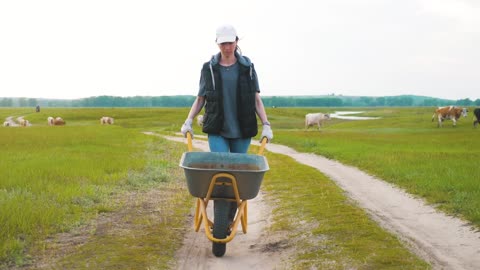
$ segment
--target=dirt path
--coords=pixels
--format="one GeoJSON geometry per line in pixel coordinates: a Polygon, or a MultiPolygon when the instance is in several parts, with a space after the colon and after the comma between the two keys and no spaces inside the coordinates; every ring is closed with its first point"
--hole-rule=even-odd
{"type": "MultiPolygon", "coordinates": [[[[270,247],[274,247],[278,241],[268,236],[264,229],[266,228],[269,221],[265,218],[271,215],[263,199],[261,191],[256,198],[248,201],[248,226],[247,233],[243,234],[240,225],[236,236],[232,241],[227,244],[227,249],[226,253],[222,258],[218,258],[213,255],[211,251],[211,242],[207,239],[203,228],[198,232],[194,232],[193,227],[184,240],[184,246],[176,253],[177,265],[177,269],[187,270],[194,269],[227,269],[231,270],[250,269],[257,269],[261,270],[268,269],[272,269],[281,264],[281,254],[271,252],[270,247]]],[[[211,205],[208,206],[209,217],[213,216],[211,205]]]]}
{"type": "MultiPolygon", "coordinates": [[[[299,162],[318,169],[334,181],[354,200],[363,208],[383,227],[399,236],[412,250],[431,264],[436,269],[480,269],[480,233],[463,221],[446,215],[427,205],[422,201],[383,181],[366,174],[355,168],[313,154],[299,153],[288,147],[275,144],[267,144],[267,150],[272,152],[290,156],[299,162]]],[[[188,235],[185,241],[185,249],[179,258],[189,258],[186,262],[180,261],[180,269],[187,269],[181,265],[196,265],[198,269],[228,269],[245,269],[275,269],[275,265],[282,260],[282,254],[272,253],[268,254],[260,253],[248,245],[261,241],[263,227],[268,223],[260,219],[256,221],[259,228],[253,229],[255,222],[253,217],[249,221],[249,232],[245,235],[240,235],[227,245],[227,254],[222,260],[214,258],[210,251],[210,243],[203,234],[188,235]],[[228,254],[229,245],[235,250],[234,257],[228,254]],[[246,243],[240,243],[244,238],[246,243]]],[[[260,197],[257,202],[253,199],[249,209],[260,209],[265,212],[262,216],[268,216],[268,208],[260,197]]],[[[199,140],[194,140],[194,147],[207,150],[207,143],[199,140]]],[[[184,138],[166,137],[178,141],[184,141],[184,138]]],[[[253,210],[248,215],[253,215],[253,210]]]]}
{"type": "MultiPolygon", "coordinates": [[[[6,124],[7,122],[9,126],[19,126],[19,124],[16,124],[18,123],[14,121],[12,116],[10,116],[5,119],[6,124]]],[[[19,121],[21,119],[23,119],[23,117],[20,117],[16,119],[19,121]]]]}
{"type": "Polygon", "coordinates": [[[299,153],[292,149],[281,145],[269,144],[267,150],[277,153],[289,155],[299,162],[316,168],[336,182],[345,192],[363,208],[383,227],[393,232],[409,244],[414,251],[432,264],[435,269],[480,269],[480,232],[475,232],[473,228],[465,222],[446,215],[425,204],[422,200],[418,199],[387,183],[364,173],[358,169],[312,154],[299,153]]]}

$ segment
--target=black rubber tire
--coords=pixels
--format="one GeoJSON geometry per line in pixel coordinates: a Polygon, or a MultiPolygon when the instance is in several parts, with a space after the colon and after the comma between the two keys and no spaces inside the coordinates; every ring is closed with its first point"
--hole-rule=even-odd
{"type": "MultiPolygon", "coordinates": [[[[213,231],[212,233],[215,238],[224,239],[228,236],[229,222],[230,202],[223,200],[214,200],[214,218],[213,231]]],[[[226,243],[218,243],[212,242],[212,253],[217,257],[221,257],[225,254],[226,250],[226,243]]]]}

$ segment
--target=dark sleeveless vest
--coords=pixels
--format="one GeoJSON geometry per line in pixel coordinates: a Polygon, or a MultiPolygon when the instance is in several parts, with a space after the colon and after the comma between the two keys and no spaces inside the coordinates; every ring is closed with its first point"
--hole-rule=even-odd
{"type": "MultiPolygon", "coordinates": [[[[219,134],[223,126],[224,117],[223,98],[222,94],[223,90],[222,81],[220,73],[220,67],[218,63],[211,66],[210,62],[206,62],[203,66],[201,73],[205,80],[206,98],[204,121],[202,131],[208,134],[219,134]]],[[[256,136],[258,132],[255,103],[256,90],[253,74],[253,63],[251,67],[243,65],[239,63],[239,75],[237,89],[237,111],[240,128],[242,134],[242,138],[250,138],[256,136]]]]}

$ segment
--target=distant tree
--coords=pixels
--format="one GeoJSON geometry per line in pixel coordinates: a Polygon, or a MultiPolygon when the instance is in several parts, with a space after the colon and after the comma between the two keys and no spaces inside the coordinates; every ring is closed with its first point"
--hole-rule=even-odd
{"type": "Polygon", "coordinates": [[[480,106],[480,99],[476,99],[474,102],[474,103],[476,106],[480,106]]]}
{"type": "Polygon", "coordinates": [[[133,96],[135,97],[130,97],[129,100],[132,103],[128,106],[131,107],[151,107],[151,101],[149,98],[148,101],[145,97],[139,96],[133,96]]]}
{"type": "Polygon", "coordinates": [[[472,101],[468,98],[464,99],[458,100],[456,102],[456,105],[463,106],[468,106],[473,105],[473,101],[472,101]]]}
{"type": "Polygon", "coordinates": [[[28,103],[27,98],[21,97],[23,98],[19,98],[18,101],[19,107],[27,107],[28,105],[28,103]]]}
{"type": "Polygon", "coordinates": [[[398,101],[398,105],[401,106],[412,106],[413,104],[413,98],[411,97],[399,97],[398,101]]]}
{"type": "Polygon", "coordinates": [[[11,98],[4,98],[0,100],[0,107],[13,107],[13,99],[11,98]]]}
{"type": "Polygon", "coordinates": [[[328,98],[328,103],[327,103],[328,105],[326,106],[335,107],[339,107],[344,106],[343,101],[341,98],[328,98]]]}
{"type": "Polygon", "coordinates": [[[72,107],[73,100],[48,100],[47,105],[49,107],[72,107]]]}
{"type": "Polygon", "coordinates": [[[111,97],[111,106],[114,107],[126,107],[127,102],[126,99],[127,98],[119,97],[111,97]]]}
{"type": "Polygon", "coordinates": [[[344,97],[343,96],[342,101],[343,106],[354,106],[353,103],[353,99],[348,97],[344,97]]]}
{"type": "Polygon", "coordinates": [[[396,98],[394,97],[386,97],[386,105],[389,106],[397,106],[396,102],[396,98]]]}
{"type": "MultiPolygon", "coordinates": [[[[468,99],[455,101],[451,100],[413,96],[386,96],[382,97],[356,96],[330,95],[322,96],[280,96],[262,97],[263,102],[266,107],[335,107],[394,106],[447,106],[452,105],[471,106],[475,105],[480,106],[480,98],[474,102],[468,99]]],[[[36,104],[46,107],[190,107],[195,99],[195,96],[188,95],[188,96],[181,95],[179,96],[140,96],[129,97],[107,96],[98,96],[72,100],[42,99],[38,100],[34,99],[20,98],[8,99],[6,98],[0,99],[0,106],[5,107],[12,106],[31,106],[36,104]]]]}
{"type": "Polygon", "coordinates": [[[374,102],[374,106],[385,106],[385,101],[386,103],[385,97],[377,97],[374,102]]]}
{"type": "Polygon", "coordinates": [[[37,99],[33,98],[29,98],[27,102],[28,102],[28,106],[30,107],[34,107],[38,104],[37,99]]]}
{"type": "Polygon", "coordinates": [[[373,106],[374,102],[374,99],[371,97],[367,97],[363,96],[365,97],[360,97],[360,106],[373,106]]]}
{"type": "Polygon", "coordinates": [[[386,101],[386,105],[389,106],[412,106],[414,102],[413,98],[409,96],[395,96],[393,97],[387,97],[386,101]]]}
{"type": "Polygon", "coordinates": [[[422,106],[423,105],[424,106],[436,106],[440,105],[437,103],[439,103],[438,99],[432,98],[428,98],[424,99],[422,106]]]}

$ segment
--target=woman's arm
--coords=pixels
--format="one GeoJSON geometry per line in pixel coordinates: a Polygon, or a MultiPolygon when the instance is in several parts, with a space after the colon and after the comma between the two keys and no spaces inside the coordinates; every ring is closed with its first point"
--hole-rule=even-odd
{"type": "Polygon", "coordinates": [[[268,124],[269,126],[268,118],[264,107],[263,102],[261,98],[259,93],[257,92],[255,97],[256,101],[255,108],[256,106],[256,112],[258,116],[262,122],[262,124],[268,124]]]}
{"type": "Polygon", "coordinates": [[[187,117],[187,121],[189,119],[193,120],[197,114],[201,111],[205,103],[205,97],[203,96],[197,96],[197,97],[192,105],[191,109],[187,117]]]}
{"type": "Polygon", "coordinates": [[[267,138],[267,142],[271,142],[273,138],[273,133],[269,123],[268,120],[263,103],[258,92],[256,94],[256,112],[262,122],[262,127],[261,142],[265,136],[267,138]]]}

